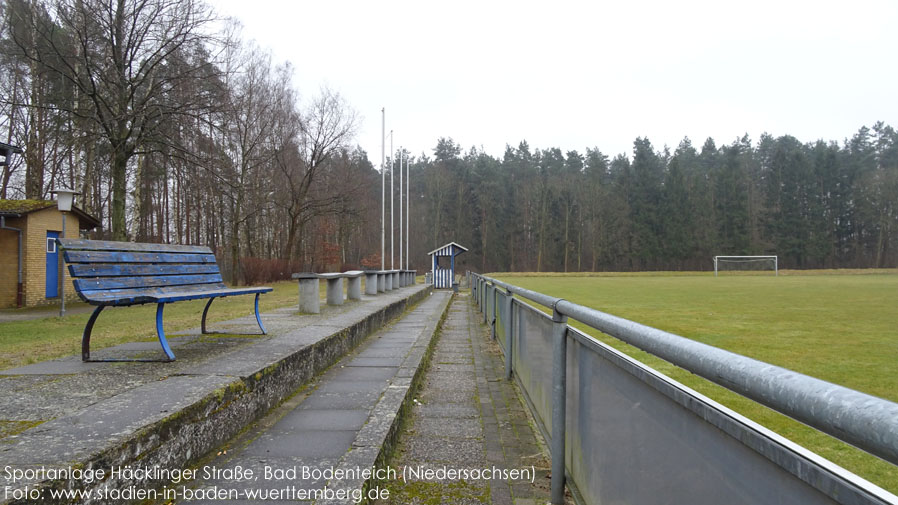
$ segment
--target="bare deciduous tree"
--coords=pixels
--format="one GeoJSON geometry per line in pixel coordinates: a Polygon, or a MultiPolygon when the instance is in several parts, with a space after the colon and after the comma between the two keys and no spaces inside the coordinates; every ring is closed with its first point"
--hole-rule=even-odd
{"type": "Polygon", "coordinates": [[[171,72],[167,67],[173,55],[190,53],[197,46],[211,46],[214,42],[209,35],[212,16],[205,4],[196,0],[56,0],[49,4],[50,22],[45,22],[32,10],[23,10],[15,23],[28,27],[31,38],[18,36],[25,32],[12,31],[13,39],[24,57],[53,76],[64,80],[78,92],[79,100],[55,102],[51,107],[63,110],[85,121],[93,122],[111,149],[112,203],[112,236],[118,240],[126,237],[125,203],[128,165],[134,155],[160,141],[161,125],[179,115],[196,115],[207,111],[211,104],[210,97],[199,93],[188,100],[172,100],[170,91],[181,81],[210,79],[218,73],[217,66],[202,58],[171,72]]]}

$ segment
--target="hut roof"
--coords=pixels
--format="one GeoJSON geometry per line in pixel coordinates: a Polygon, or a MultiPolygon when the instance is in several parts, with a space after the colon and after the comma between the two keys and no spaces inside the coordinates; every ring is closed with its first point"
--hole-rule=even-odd
{"type": "Polygon", "coordinates": [[[450,242],[428,253],[428,255],[447,256],[454,256],[459,254],[463,252],[467,252],[469,249],[454,242],[450,242]],[[458,249],[457,253],[453,247],[458,249]]]}
{"type": "MultiPolygon", "coordinates": [[[[48,208],[55,208],[58,202],[51,200],[4,200],[0,199],[0,215],[8,217],[22,217],[27,214],[48,208]]],[[[72,205],[72,212],[79,220],[79,227],[82,229],[91,229],[99,227],[101,223],[98,219],[88,214],[76,206],[72,205]]]]}

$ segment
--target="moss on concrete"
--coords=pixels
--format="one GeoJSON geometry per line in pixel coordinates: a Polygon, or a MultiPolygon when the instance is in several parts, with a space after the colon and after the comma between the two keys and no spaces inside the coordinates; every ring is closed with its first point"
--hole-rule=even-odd
{"type": "Polygon", "coordinates": [[[434,505],[477,502],[484,503],[490,503],[490,494],[489,487],[483,486],[476,486],[463,481],[445,483],[416,481],[406,483],[398,480],[390,483],[388,487],[392,504],[402,505],[406,504],[425,505],[434,505]]]}
{"type": "Polygon", "coordinates": [[[46,420],[26,421],[0,420],[0,439],[14,435],[15,435],[38,425],[42,424],[46,420]]]}

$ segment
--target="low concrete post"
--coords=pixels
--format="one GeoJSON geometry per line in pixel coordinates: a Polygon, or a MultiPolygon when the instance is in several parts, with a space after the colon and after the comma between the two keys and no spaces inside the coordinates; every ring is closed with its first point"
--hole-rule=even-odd
{"type": "Polygon", "coordinates": [[[321,276],[327,280],[327,293],[326,297],[328,305],[332,305],[337,306],[342,305],[344,301],[343,296],[343,274],[335,273],[333,274],[321,274],[321,276]]]}
{"type": "Polygon", "coordinates": [[[386,291],[386,271],[377,271],[377,288],[378,292],[383,293],[386,291]]]}
{"type": "Polygon", "coordinates": [[[313,273],[293,273],[292,278],[298,280],[299,288],[299,312],[306,313],[316,314],[320,313],[319,282],[319,278],[317,274],[313,273]]]}
{"type": "Polygon", "coordinates": [[[365,271],[365,295],[376,295],[378,292],[378,275],[376,271],[365,271]]]}
{"type": "Polygon", "coordinates": [[[567,317],[557,310],[557,301],[553,307],[553,364],[552,375],[553,379],[552,392],[552,416],[551,455],[551,487],[550,502],[554,505],[564,505],[565,473],[566,387],[566,369],[567,317]]]}
{"type": "Polygon", "coordinates": [[[343,273],[347,280],[347,299],[352,300],[362,300],[361,289],[361,278],[364,272],[358,271],[351,271],[343,273]]]}
{"type": "Polygon", "coordinates": [[[394,270],[392,275],[393,279],[393,289],[397,289],[401,286],[399,282],[399,271],[394,270]]]}
{"type": "Polygon", "coordinates": [[[513,293],[508,289],[506,289],[506,297],[505,310],[506,318],[503,322],[505,333],[506,348],[505,365],[506,379],[511,381],[512,375],[512,369],[513,363],[512,359],[513,345],[513,332],[514,316],[513,312],[514,308],[513,297],[513,293]]]}
{"type": "Polygon", "coordinates": [[[385,274],[385,290],[388,291],[395,289],[393,286],[393,275],[392,271],[386,271],[385,274]]]}

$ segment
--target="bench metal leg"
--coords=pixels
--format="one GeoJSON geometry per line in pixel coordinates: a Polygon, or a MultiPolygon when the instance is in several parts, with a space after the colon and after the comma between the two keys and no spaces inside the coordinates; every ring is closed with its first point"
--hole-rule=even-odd
{"type": "Polygon", "coordinates": [[[157,334],[164,351],[168,359],[142,359],[116,358],[94,359],[90,359],[90,339],[95,322],[99,314],[106,306],[97,306],[89,319],[84,331],[82,338],[82,362],[167,362],[174,361],[175,357],[168,344],[162,328],[162,306],[165,304],[159,303],[157,309],[157,334]]]}
{"type": "Polygon", "coordinates": [[[165,303],[160,303],[157,305],[156,320],[157,335],[164,352],[168,356],[169,360],[174,361],[175,357],[169,346],[169,345],[166,339],[163,327],[163,311],[165,303]]]}
{"type": "MultiPolygon", "coordinates": [[[[259,311],[259,297],[261,293],[256,293],[255,298],[254,306],[255,310],[255,316],[260,329],[263,335],[267,335],[267,331],[262,323],[259,311]]],[[[205,307],[203,313],[201,325],[201,332],[204,334],[213,333],[206,330],[206,319],[208,310],[212,303],[215,298],[210,298],[205,307]]]]}
{"type": "Polygon", "coordinates": [[[214,297],[209,299],[209,300],[205,306],[202,317],[201,328],[201,333],[204,334],[211,333],[206,330],[206,319],[209,308],[215,298],[214,297]]]}
{"type": "Polygon", "coordinates": [[[106,306],[101,305],[96,307],[89,319],[85,327],[82,338],[82,361],[87,362],[91,361],[90,356],[90,338],[94,324],[99,314],[106,306]]]}
{"type": "Polygon", "coordinates": [[[263,335],[268,334],[261,320],[259,310],[259,297],[261,293],[257,293],[255,296],[255,300],[254,304],[255,308],[255,316],[258,324],[263,335]]]}

